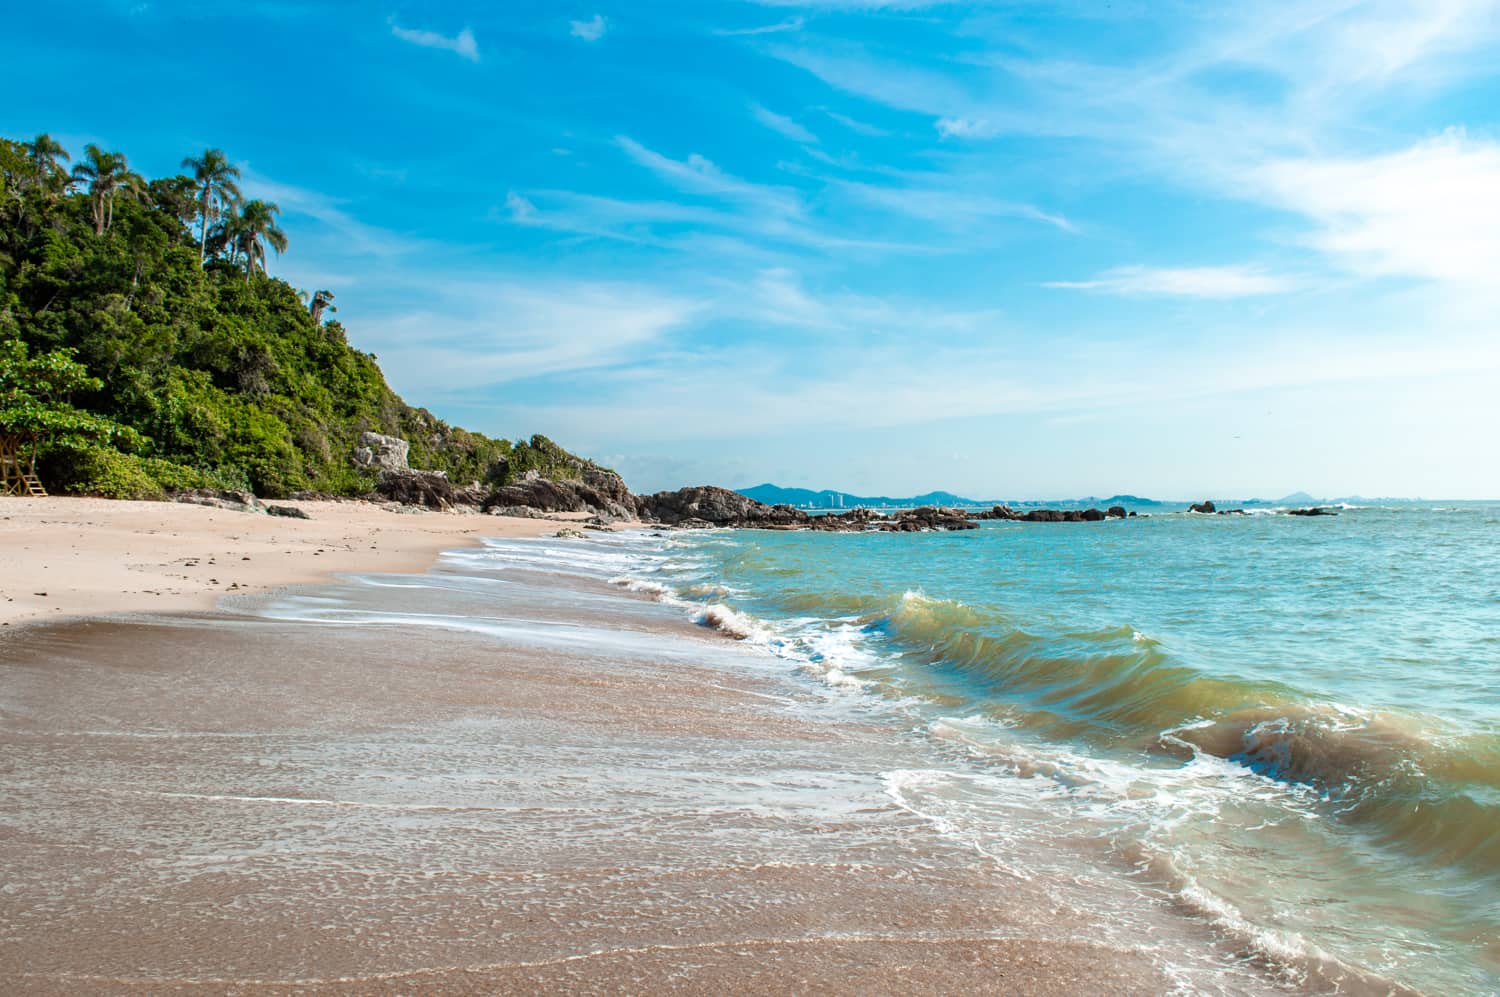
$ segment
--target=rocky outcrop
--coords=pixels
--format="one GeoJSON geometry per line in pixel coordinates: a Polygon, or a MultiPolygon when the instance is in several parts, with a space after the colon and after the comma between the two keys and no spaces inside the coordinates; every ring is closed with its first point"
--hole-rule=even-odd
{"type": "Polygon", "coordinates": [[[698,486],[634,497],[636,515],[643,521],[671,526],[708,526],[742,528],[799,528],[808,526],[810,518],[806,513],[786,505],[769,506],[734,491],[714,486],[698,486]]]}
{"type": "Polygon", "coordinates": [[[503,509],[525,508],[545,513],[585,512],[614,520],[632,519],[636,516],[635,500],[618,474],[597,468],[583,470],[580,480],[554,480],[541,477],[534,472],[528,472],[515,482],[492,490],[483,500],[482,506],[485,513],[503,509]]]}
{"type": "Polygon", "coordinates": [[[1129,513],[1121,506],[1112,506],[1107,511],[1095,508],[1062,510],[1054,509],[1038,509],[1022,512],[1005,505],[997,505],[986,511],[977,514],[974,518],[984,520],[995,520],[1036,523],[1061,523],[1098,522],[1107,519],[1123,519],[1135,514],[1129,513]]]}
{"type": "Polygon", "coordinates": [[[381,497],[404,505],[421,506],[432,509],[450,509],[456,504],[457,492],[443,471],[381,470],[377,477],[375,491],[381,497]]]}
{"type": "Polygon", "coordinates": [[[920,507],[915,509],[901,510],[887,517],[878,517],[872,521],[873,529],[884,532],[909,532],[952,531],[978,529],[978,525],[965,514],[953,509],[941,507],[920,507]]]}
{"type": "Polygon", "coordinates": [[[1200,503],[1189,505],[1189,511],[1202,514],[1213,514],[1217,511],[1213,501],[1206,500],[1200,503]]]}
{"type": "Polygon", "coordinates": [[[359,445],[353,450],[353,460],[356,467],[381,471],[409,471],[408,457],[410,446],[406,440],[371,432],[363,432],[359,439],[359,445]]]}
{"type": "Polygon", "coordinates": [[[291,518],[307,520],[312,518],[306,511],[296,507],[277,505],[266,505],[265,510],[266,514],[275,517],[291,518]]]}
{"type": "Polygon", "coordinates": [[[636,497],[637,514],[642,521],[683,528],[720,527],[742,529],[806,529],[821,532],[917,532],[976,529],[978,525],[964,514],[953,509],[930,507],[905,510],[885,515],[866,509],[854,509],[844,513],[814,516],[788,505],[767,505],[736,492],[712,486],[700,486],[636,497]]]}
{"type": "Polygon", "coordinates": [[[1286,515],[1302,517],[1331,516],[1337,516],[1338,513],[1330,509],[1322,507],[1311,507],[1307,508],[1288,510],[1286,515]]]}
{"type": "Polygon", "coordinates": [[[251,492],[229,490],[195,489],[178,492],[173,497],[174,501],[223,509],[231,511],[263,513],[266,509],[251,492]]]}

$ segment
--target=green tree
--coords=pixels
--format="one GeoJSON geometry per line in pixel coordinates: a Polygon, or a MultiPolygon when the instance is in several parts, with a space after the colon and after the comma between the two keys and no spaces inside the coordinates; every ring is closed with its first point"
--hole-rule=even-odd
{"type": "Polygon", "coordinates": [[[310,315],[315,323],[321,323],[324,312],[336,313],[338,308],[331,303],[336,299],[332,291],[321,289],[313,293],[309,306],[310,315]]]}
{"type": "Polygon", "coordinates": [[[59,350],[31,357],[25,343],[17,339],[0,340],[0,468],[0,492],[22,491],[23,458],[27,458],[23,473],[34,473],[37,443],[44,442],[72,450],[121,433],[121,428],[111,420],[72,406],[70,399],[75,392],[101,389],[103,382],[90,376],[84,366],[76,361],[72,350],[59,350]]]}
{"type": "Polygon", "coordinates": [[[26,153],[34,168],[39,186],[52,194],[60,193],[69,184],[69,174],[63,163],[71,161],[71,155],[47,133],[42,133],[30,142],[25,144],[26,153]]]}
{"type": "Polygon", "coordinates": [[[74,182],[88,185],[92,204],[95,234],[103,235],[113,222],[116,195],[120,193],[139,198],[146,185],[142,177],[129,170],[126,155],[116,152],[105,152],[93,143],[85,147],[85,160],[74,166],[72,174],[74,182]]]}
{"type": "Polygon", "coordinates": [[[206,260],[209,228],[211,223],[229,211],[237,210],[244,200],[236,182],[241,176],[240,168],[229,163],[224,152],[218,149],[208,149],[199,157],[187,157],[182,162],[182,167],[191,171],[197,186],[200,224],[199,242],[200,264],[206,260]]]}
{"type": "Polygon", "coordinates": [[[243,257],[247,283],[258,268],[263,274],[266,269],[266,249],[268,244],[278,255],[286,250],[288,243],[286,235],[275,222],[281,208],[275,203],[257,199],[245,202],[233,227],[233,244],[236,254],[243,257]]]}

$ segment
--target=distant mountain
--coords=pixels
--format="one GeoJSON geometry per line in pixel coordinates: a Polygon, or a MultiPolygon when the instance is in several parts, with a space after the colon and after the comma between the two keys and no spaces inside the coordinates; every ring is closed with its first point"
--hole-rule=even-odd
{"type": "Polygon", "coordinates": [[[974,506],[990,504],[962,497],[948,491],[936,491],[912,497],[862,496],[831,490],[816,491],[802,488],[785,488],[768,483],[748,488],[738,489],[739,493],[768,505],[785,504],[803,508],[825,509],[854,508],[859,506],[876,507],[914,507],[928,505],[955,506],[974,506]]]}
{"type": "Polygon", "coordinates": [[[1283,497],[1273,504],[1291,506],[1311,506],[1316,504],[1319,500],[1304,491],[1299,491],[1283,497]]]}
{"type": "Polygon", "coordinates": [[[769,505],[785,504],[800,508],[823,509],[848,509],[861,506],[880,508],[904,508],[927,506],[987,507],[998,504],[1007,504],[1018,507],[1075,508],[1121,506],[1131,510],[1148,510],[1181,503],[1167,503],[1132,495],[1116,495],[1106,498],[1088,497],[1080,499],[1054,500],[1044,502],[991,499],[975,499],[940,490],[910,497],[864,496],[833,490],[816,491],[802,488],[785,488],[767,483],[738,490],[741,494],[769,505]]]}

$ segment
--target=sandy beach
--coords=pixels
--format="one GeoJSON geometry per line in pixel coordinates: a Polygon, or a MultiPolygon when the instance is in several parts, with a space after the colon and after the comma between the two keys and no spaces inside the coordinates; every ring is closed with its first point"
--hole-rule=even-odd
{"type": "MultiPolygon", "coordinates": [[[[891,801],[886,777],[933,763],[916,741],[830,701],[827,687],[787,681],[785,663],[672,614],[646,596],[548,569],[602,541],[554,541],[493,564],[468,546],[484,536],[556,533],[557,523],[308,506],[315,520],[291,522],[198,508],[65,501],[5,504],[6,549],[46,561],[46,595],[6,604],[16,625],[0,653],[0,991],[23,993],[921,993],[1164,993],[1172,988],[1162,951],[1212,952],[1206,928],[1162,911],[1129,931],[891,801]],[[55,623],[37,617],[170,607],[195,613],[55,623]],[[237,582],[224,614],[202,612],[237,582]]],[[[1225,994],[1264,990],[1258,975],[1203,956],[1225,994]]]]}
{"type": "Polygon", "coordinates": [[[222,596],[312,581],[340,572],[424,570],[439,551],[475,544],[479,537],[547,536],[566,524],[555,521],[414,510],[397,513],[387,507],[363,502],[282,502],[306,512],[310,519],[282,518],[182,503],[117,501],[66,497],[32,498],[4,496],[0,506],[0,625],[122,613],[212,610],[222,596]]]}

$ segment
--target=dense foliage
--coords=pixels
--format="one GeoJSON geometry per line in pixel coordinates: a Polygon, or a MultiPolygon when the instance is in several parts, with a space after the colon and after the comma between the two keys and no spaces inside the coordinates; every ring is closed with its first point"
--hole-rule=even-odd
{"type": "Polygon", "coordinates": [[[336,494],[366,494],[374,482],[349,459],[360,432],[369,430],[409,439],[411,466],[446,471],[454,482],[509,480],[526,469],[547,469],[555,445],[539,437],[516,448],[517,468],[510,467],[511,444],[447,425],[424,410],[408,407],[390,390],[372,356],[350,347],[339,321],[324,321],[334,295],[323,289],[307,297],[265,272],[266,254],[287,249],[274,204],[241,198],[235,169],[217,149],[183,162],[188,174],[147,181],[130,171],[125,156],[89,146],[82,161],[67,171],[68,153],[45,135],[25,144],[0,139],[0,365],[12,371],[10,408],[34,421],[43,477],[53,488],[123,497],[151,497],[178,487],[235,487],[274,497],[305,489],[336,494]],[[30,363],[68,371],[67,394],[26,393],[30,363]]]}

